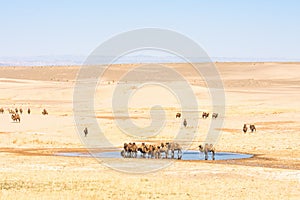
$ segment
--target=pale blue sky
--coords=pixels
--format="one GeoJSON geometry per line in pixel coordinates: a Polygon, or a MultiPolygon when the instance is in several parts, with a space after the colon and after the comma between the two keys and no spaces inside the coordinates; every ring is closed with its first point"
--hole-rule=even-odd
{"type": "Polygon", "coordinates": [[[86,56],[103,41],[118,33],[133,29],[148,27],[167,28],[186,35],[201,45],[211,57],[273,58],[300,59],[300,1],[283,0],[279,1],[273,0],[247,0],[243,1],[239,0],[210,1],[156,0],[149,1],[135,0],[114,0],[108,1],[76,0],[51,0],[47,1],[37,0],[10,0],[4,1],[0,0],[0,56],[28,56],[51,55],[82,55],[86,56]]]}

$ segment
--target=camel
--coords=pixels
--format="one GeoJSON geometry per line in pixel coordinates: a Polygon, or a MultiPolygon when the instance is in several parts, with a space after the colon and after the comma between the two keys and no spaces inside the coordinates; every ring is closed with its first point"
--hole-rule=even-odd
{"type": "Polygon", "coordinates": [[[4,110],[1,106],[0,111],[0,113],[3,114],[4,112],[4,110]]]}
{"type": "Polygon", "coordinates": [[[149,145],[148,150],[148,158],[158,158],[158,153],[156,145],[149,145]]]}
{"type": "Polygon", "coordinates": [[[15,108],[15,112],[18,113],[18,108],[15,108]]]}
{"type": "Polygon", "coordinates": [[[203,118],[207,119],[205,118],[209,117],[209,113],[207,112],[203,112],[202,117],[203,118]]]}
{"type": "Polygon", "coordinates": [[[42,115],[43,114],[44,115],[48,115],[48,111],[47,113],[46,109],[43,109],[42,115]]]}
{"type": "Polygon", "coordinates": [[[243,128],[243,132],[246,133],[248,129],[246,124],[244,124],[243,128]]]}
{"type": "Polygon", "coordinates": [[[130,149],[131,143],[127,144],[128,143],[124,143],[123,149],[124,148],[121,152],[122,157],[126,158],[127,157],[131,157],[130,149]]]}
{"type": "Polygon", "coordinates": [[[157,147],[156,155],[157,153],[156,157],[159,158],[161,158],[163,153],[165,155],[164,158],[168,158],[168,149],[166,144],[162,143],[160,144],[162,145],[158,146],[157,147]]]}
{"type": "Polygon", "coordinates": [[[15,122],[19,121],[20,123],[20,117],[18,113],[14,114],[13,113],[11,117],[14,122],[15,122]]]}
{"type": "Polygon", "coordinates": [[[177,151],[177,155],[178,155],[177,159],[181,159],[182,157],[182,149],[180,145],[180,144],[173,142],[169,143],[166,143],[166,145],[168,149],[168,151],[171,151],[171,157],[173,160],[175,152],[176,151],[177,151]]]}
{"type": "Polygon", "coordinates": [[[87,127],[85,127],[84,132],[85,137],[87,137],[88,131],[87,127]]]}
{"type": "Polygon", "coordinates": [[[218,113],[213,113],[212,116],[212,118],[216,118],[215,119],[218,117],[218,113]]]}
{"type": "Polygon", "coordinates": [[[215,160],[215,149],[213,145],[211,143],[209,146],[207,142],[204,147],[201,145],[199,145],[199,148],[200,152],[204,152],[205,156],[205,160],[208,160],[208,152],[211,152],[212,154],[212,160],[215,160]]]}
{"type": "Polygon", "coordinates": [[[251,124],[250,127],[251,132],[253,133],[253,131],[257,132],[256,131],[255,125],[251,124]]]}
{"type": "Polygon", "coordinates": [[[27,113],[30,114],[31,112],[30,108],[28,108],[27,113]]]}
{"type": "Polygon", "coordinates": [[[137,148],[137,151],[141,152],[143,158],[144,157],[145,158],[147,153],[149,152],[148,148],[150,148],[144,143],[142,143],[140,147],[137,148]]]}
{"type": "Polygon", "coordinates": [[[21,108],[19,110],[21,115],[23,113],[23,109],[21,108]]]}
{"type": "Polygon", "coordinates": [[[12,109],[8,109],[9,114],[16,114],[16,112],[12,109]]]}
{"type": "Polygon", "coordinates": [[[138,149],[137,145],[133,142],[131,146],[130,147],[130,154],[131,152],[130,156],[134,158],[138,157],[137,156],[138,149]]]}
{"type": "Polygon", "coordinates": [[[176,116],[176,118],[180,118],[181,117],[181,113],[177,113],[176,116]]]}
{"type": "Polygon", "coordinates": [[[187,125],[187,122],[185,118],[183,122],[184,127],[188,126],[187,125]]]}

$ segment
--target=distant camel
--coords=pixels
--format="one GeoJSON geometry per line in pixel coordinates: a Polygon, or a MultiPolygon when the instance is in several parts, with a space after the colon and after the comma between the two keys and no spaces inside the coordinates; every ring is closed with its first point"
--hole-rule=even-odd
{"type": "Polygon", "coordinates": [[[253,131],[257,132],[256,131],[255,125],[252,125],[251,123],[250,128],[250,129],[253,134],[253,131]]]}
{"type": "Polygon", "coordinates": [[[8,109],[9,114],[16,114],[16,112],[12,109],[8,109]]]}
{"type": "Polygon", "coordinates": [[[213,113],[212,116],[212,118],[216,118],[215,119],[218,117],[218,113],[213,113]]]}
{"type": "Polygon", "coordinates": [[[1,106],[0,111],[0,113],[3,114],[4,112],[4,110],[1,106]]]}
{"type": "Polygon", "coordinates": [[[28,108],[27,113],[30,114],[31,112],[30,108],[28,108]]]}
{"type": "Polygon", "coordinates": [[[207,119],[205,118],[209,117],[209,113],[207,112],[203,112],[202,117],[203,118],[207,119]]]}
{"type": "Polygon", "coordinates": [[[176,158],[181,159],[182,157],[182,149],[180,145],[180,144],[173,142],[169,143],[166,143],[166,145],[168,149],[168,151],[171,151],[171,157],[173,160],[175,152],[176,151],[177,151],[177,155],[178,157],[176,158]]]}
{"type": "Polygon", "coordinates": [[[211,152],[212,154],[212,160],[215,160],[215,149],[213,145],[212,144],[208,145],[207,142],[204,147],[201,145],[199,145],[199,148],[200,152],[204,152],[205,156],[205,160],[208,160],[208,152],[211,152]]]}
{"type": "Polygon", "coordinates": [[[18,113],[18,108],[15,108],[15,112],[18,113]]]}
{"type": "Polygon", "coordinates": [[[181,113],[177,113],[176,116],[176,118],[180,118],[181,117],[181,113]]]}
{"type": "Polygon", "coordinates": [[[87,127],[85,127],[84,132],[85,137],[87,137],[88,131],[87,127]]]}
{"type": "Polygon", "coordinates": [[[43,109],[42,115],[43,114],[44,115],[48,115],[48,113],[46,109],[43,109]]]}
{"type": "Polygon", "coordinates": [[[20,123],[20,117],[18,113],[14,114],[13,113],[11,117],[14,122],[15,122],[19,121],[20,123]]]}
{"type": "Polygon", "coordinates": [[[183,122],[184,127],[188,126],[187,125],[187,122],[185,118],[183,122]]]}
{"type": "Polygon", "coordinates": [[[245,123],[243,127],[243,132],[246,133],[248,128],[247,129],[247,125],[245,123]]]}
{"type": "Polygon", "coordinates": [[[21,115],[23,113],[23,109],[21,108],[19,110],[21,115]]]}

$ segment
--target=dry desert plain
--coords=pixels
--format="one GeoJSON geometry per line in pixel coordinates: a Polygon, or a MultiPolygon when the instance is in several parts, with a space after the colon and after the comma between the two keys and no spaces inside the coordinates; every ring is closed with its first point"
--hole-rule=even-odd
{"type": "MultiPolygon", "coordinates": [[[[154,172],[137,174],[117,171],[105,166],[102,161],[89,157],[74,157],[56,156],[60,152],[87,152],[81,138],[77,132],[73,114],[73,91],[79,66],[0,67],[0,106],[6,110],[0,116],[0,199],[199,199],[300,199],[300,63],[252,63],[216,63],[223,83],[226,97],[226,113],[216,119],[224,121],[223,127],[220,127],[221,135],[216,146],[217,152],[233,152],[253,154],[252,159],[193,161],[176,160],[170,165],[154,172]],[[32,114],[22,113],[20,123],[13,123],[7,109],[16,107],[25,110],[30,106],[32,114]],[[256,125],[257,132],[243,134],[242,127],[244,123],[256,125]],[[50,115],[40,114],[45,107],[50,115]]],[[[152,142],[172,140],[174,132],[182,128],[182,119],[176,119],[175,115],[180,106],[176,100],[167,90],[154,87],[147,87],[136,93],[129,106],[129,112],[135,124],[145,126],[150,122],[149,105],[158,103],[164,107],[166,114],[166,123],[160,134],[151,137],[152,142]]],[[[103,78],[95,91],[95,116],[105,135],[113,145],[122,146],[123,142],[129,142],[129,136],[122,134],[114,122],[116,118],[111,112],[111,102],[112,92],[119,83],[120,76],[137,64],[120,64],[115,66],[103,78]]],[[[203,80],[199,79],[185,64],[164,64],[181,72],[189,82],[199,101],[199,110],[211,111],[209,92],[203,80]]],[[[189,148],[196,150],[198,145],[203,142],[212,119],[199,119],[199,126],[189,148]]],[[[118,157],[114,160],[122,162],[118,157]]],[[[134,162],[142,162],[140,158],[134,162]]],[[[88,138],[93,130],[91,127],[88,138]]]]}

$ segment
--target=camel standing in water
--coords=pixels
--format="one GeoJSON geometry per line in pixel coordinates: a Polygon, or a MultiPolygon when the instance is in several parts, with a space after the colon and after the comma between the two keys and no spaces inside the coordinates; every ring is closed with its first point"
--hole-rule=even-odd
{"type": "Polygon", "coordinates": [[[182,157],[182,149],[180,145],[180,144],[173,142],[169,143],[166,143],[166,145],[168,149],[168,151],[171,151],[171,157],[173,160],[175,152],[176,150],[177,152],[177,157],[178,155],[177,159],[181,159],[182,157]]]}
{"type": "Polygon", "coordinates": [[[137,147],[135,143],[131,143],[127,144],[125,142],[124,147],[124,149],[126,154],[125,157],[129,157],[129,158],[133,157],[136,158],[137,156],[137,147]]]}
{"type": "Polygon", "coordinates": [[[246,133],[248,129],[246,124],[244,124],[243,128],[243,132],[246,133]]]}
{"type": "Polygon", "coordinates": [[[161,158],[163,153],[164,155],[165,153],[164,158],[168,158],[168,151],[167,144],[161,143],[161,145],[156,148],[158,148],[157,151],[157,157],[160,158],[161,158]]]}
{"type": "Polygon", "coordinates": [[[14,122],[18,122],[16,121],[20,122],[20,117],[18,113],[14,114],[13,113],[11,117],[14,122]]]}
{"type": "Polygon", "coordinates": [[[205,156],[205,160],[208,160],[208,152],[211,152],[212,154],[212,160],[215,160],[215,149],[213,145],[212,144],[208,145],[207,142],[204,147],[201,145],[199,145],[199,148],[200,152],[204,152],[205,156]]]}
{"type": "Polygon", "coordinates": [[[1,106],[0,111],[0,113],[3,114],[4,112],[4,110],[1,106]]]}
{"type": "Polygon", "coordinates": [[[141,152],[143,158],[145,158],[147,153],[149,152],[149,147],[144,143],[142,143],[140,147],[137,148],[137,151],[141,152]]]}
{"type": "Polygon", "coordinates": [[[251,132],[253,133],[253,131],[257,132],[256,131],[255,125],[251,124],[250,127],[251,132]]]}

